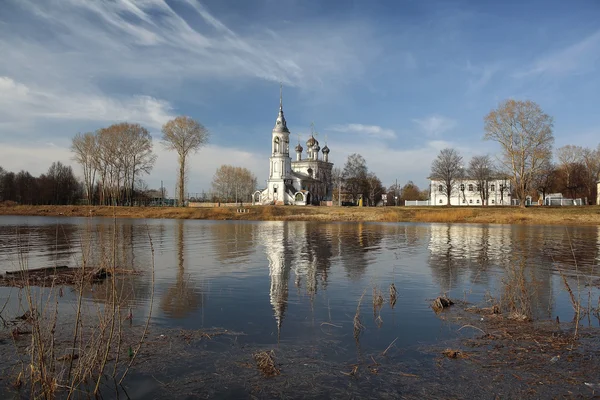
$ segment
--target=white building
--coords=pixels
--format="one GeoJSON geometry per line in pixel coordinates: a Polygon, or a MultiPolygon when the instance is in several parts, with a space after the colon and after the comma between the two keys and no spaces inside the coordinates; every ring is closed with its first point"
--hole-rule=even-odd
{"type": "Polygon", "coordinates": [[[269,160],[270,166],[267,187],[254,193],[253,204],[276,204],[287,205],[292,204],[299,205],[316,204],[331,205],[333,189],[333,182],[331,178],[333,163],[329,162],[329,149],[326,144],[322,149],[312,133],[306,144],[307,148],[307,157],[303,160],[302,155],[303,149],[299,142],[295,148],[296,154],[296,160],[292,161],[289,152],[289,132],[282,108],[282,96],[280,90],[280,107],[275,126],[272,131],[272,154],[269,160]],[[322,155],[320,160],[320,151],[322,155]]]}
{"type": "MultiPolygon", "coordinates": [[[[450,199],[450,205],[455,206],[482,206],[481,188],[477,181],[470,179],[464,179],[462,180],[457,180],[455,184],[452,188],[450,199]]],[[[493,179],[488,182],[488,195],[486,205],[492,206],[511,205],[511,195],[510,182],[505,179],[493,179]]],[[[443,206],[448,205],[448,201],[445,184],[439,180],[432,179],[430,185],[430,197],[427,205],[443,206]]]]}

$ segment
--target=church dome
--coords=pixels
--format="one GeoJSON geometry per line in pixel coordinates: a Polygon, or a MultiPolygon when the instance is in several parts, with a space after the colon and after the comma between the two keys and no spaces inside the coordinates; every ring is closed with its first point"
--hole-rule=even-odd
{"type": "Polygon", "coordinates": [[[322,148],[322,152],[325,154],[327,154],[331,151],[330,150],[326,144],[323,149],[322,148]]]}
{"type": "Polygon", "coordinates": [[[313,148],[314,151],[318,152],[320,149],[320,145],[319,147],[318,142],[316,142],[315,146],[313,148]]]}
{"type": "Polygon", "coordinates": [[[306,143],[308,147],[313,147],[314,145],[318,145],[318,141],[315,139],[313,135],[311,135],[311,136],[307,141],[306,143]]]}
{"type": "Polygon", "coordinates": [[[295,148],[295,150],[296,152],[301,153],[303,151],[303,147],[302,147],[299,142],[298,144],[295,148]]]}

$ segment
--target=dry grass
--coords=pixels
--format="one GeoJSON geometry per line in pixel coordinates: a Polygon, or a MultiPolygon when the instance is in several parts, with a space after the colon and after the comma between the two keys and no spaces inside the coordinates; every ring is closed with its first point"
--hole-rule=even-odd
{"type": "Polygon", "coordinates": [[[267,377],[272,377],[280,374],[280,370],[276,367],[275,360],[275,354],[273,350],[269,351],[262,351],[254,354],[254,358],[256,362],[258,369],[267,377]]]}
{"type": "Polygon", "coordinates": [[[398,293],[394,283],[393,282],[390,286],[389,291],[389,303],[392,309],[394,308],[397,301],[397,299],[398,293]]]}
{"type": "Polygon", "coordinates": [[[455,303],[452,300],[445,296],[440,296],[433,301],[431,305],[432,309],[437,313],[441,312],[444,309],[449,307],[455,303]]]}
{"type": "Polygon", "coordinates": [[[361,334],[365,327],[362,323],[360,315],[360,310],[362,301],[364,296],[366,292],[366,289],[362,294],[358,302],[356,311],[355,315],[353,319],[353,326],[354,330],[353,333],[355,340],[359,341],[358,340],[361,334]]]}
{"type": "Polygon", "coordinates": [[[0,207],[0,215],[80,216],[100,216],[124,218],[161,218],[184,219],[235,220],[276,220],[299,221],[350,221],[470,223],[519,224],[591,225],[600,225],[600,206],[572,207],[531,207],[524,209],[516,207],[323,207],[301,206],[244,206],[248,213],[237,213],[237,207],[190,208],[174,207],[120,207],[98,206],[10,206],[0,207]]]}

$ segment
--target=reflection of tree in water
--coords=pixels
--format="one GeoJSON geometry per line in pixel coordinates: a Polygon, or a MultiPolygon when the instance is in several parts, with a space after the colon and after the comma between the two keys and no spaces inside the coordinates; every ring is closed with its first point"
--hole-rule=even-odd
{"type": "Polygon", "coordinates": [[[334,245],[341,260],[343,266],[346,270],[348,277],[352,279],[360,279],[365,272],[370,262],[369,257],[370,253],[377,253],[373,250],[379,250],[380,245],[384,235],[381,226],[374,224],[365,224],[361,222],[354,224],[335,224],[338,230],[337,233],[338,243],[334,245]]]}
{"type": "Polygon", "coordinates": [[[216,252],[217,259],[220,261],[226,261],[233,260],[249,256],[254,251],[253,234],[257,224],[240,222],[234,223],[226,223],[226,222],[215,224],[211,226],[211,233],[214,237],[214,248],[216,252]]]}
{"type": "Polygon", "coordinates": [[[300,222],[293,222],[290,227],[295,231],[295,240],[288,245],[294,249],[292,253],[294,257],[292,263],[295,275],[295,286],[300,289],[305,286],[308,295],[313,298],[317,291],[320,283],[322,289],[326,288],[327,284],[328,272],[331,266],[331,258],[333,254],[332,243],[332,224],[324,224],[300,222]]]}
{"type": "Polygon", "coordinates": [[[433,278],[439,286],[441,292],[446,292],[454,288],[458,281],[459,264],[462,259],[461,255],[462,251],[457,242],[456,236],[453,234],[451,225],[431,225],[431,237],[429,247],[429,265],[431,269],[433,278]]]}
{"type": "Polygon", "coordinates": [[[580,273],[590,274],[596,276],[600,270],[597,268],[600,264],[600,227],[566,227],[540,226],[537,232],[537,239],[542,245],[537,246],[545,263],[553,264],[570,274],[575,272],[575,262],[580,273]]]}
{"type": "Polygon", "coordinates": [[[471,284],[488,284],[490,279],[489,272],[489,267],[495,265],[502,265],[511,252],[511,238],[507,227],[492,227],[485,225],[432,224],[430,228],[429,255],[429,264],[434,278],[440,287],[441,293],[452,289],[468,274],[471,284]]]}
{"type": "Polygon", "coordinates": [[[173,318],[183,318],[189,315],[199,308],[202,304],[202,296],[193,289],[190,285],[189,279],[185,278],[185,244],[184,225],[185,221],[177,220],[177,240],[176,244],[177,250],[178,269],[175,284],[165,291],[160,302],[161,308],[166,316],[173,318]]]}

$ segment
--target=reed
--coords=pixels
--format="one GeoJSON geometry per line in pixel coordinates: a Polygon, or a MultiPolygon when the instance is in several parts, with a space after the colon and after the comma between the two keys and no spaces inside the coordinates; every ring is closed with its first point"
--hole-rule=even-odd
{"type": "MultiPolygon", "coordinates": [[[[14,329],[13,342],[17,357],[21,361],[14,385],[24,397],[51,399],[58,397],[69,399],[76,397],[99,397],[108,380],[123,382],[145,338],[152,311],[154,279],[152,283],[150,309],[141,337],[136,341],[134,329],[126,330],[123,321],[127,320],[122,310],[125,303],[124,289],[126,285],[116,274],[117,246],[116,220],[114,219],[111,242],[112,250],[108,256],[95,261],[93,268],[91,250],[94,239],[88,230],[81,242],[81,262],[73,290],[76,295],[73,314],[64,314],[60,306],[64,288],[51,279],[42,281],[42,287],[36,285],[39,281],[31,281],[27,259],[27,245],[18,234],[20,276],[23,286],[19,291],[19,296],[22,300],[20,308],[25,311],[19,319],[19,325],[14,329]],[[83,299],[91,288],[107,298],[104,302],[97,305],[95,310],[85,309],[83,299]],[[98,270],[111,271],[101,285],[90,281],[88,272],[98,270]],[[132,358],[122,357],[123,349],[133,346],[136,350],[132,358]],[[24,347],[25,336],[30,334],[30,344],[24,347]]],[[[154,276],[154,259],[152,259],[152,276],[154,276]]]]}

